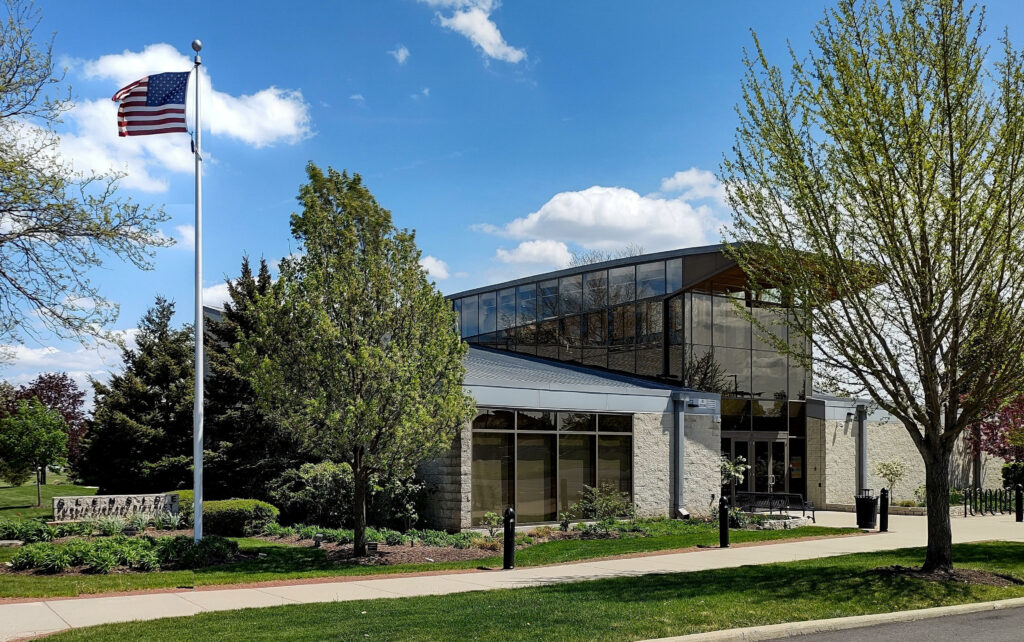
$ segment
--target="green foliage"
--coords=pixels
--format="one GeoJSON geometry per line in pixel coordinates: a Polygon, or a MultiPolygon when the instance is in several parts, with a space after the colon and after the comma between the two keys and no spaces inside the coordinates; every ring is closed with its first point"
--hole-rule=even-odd
{"type": "Polygon", "coordinates": [[[300,251],[281,262],[280,277],[253,308],[253,326],[231,352],[242,364],[264,411],[302,436],[309,448],[328,460],[350,463],[354,478],[353,509],[357,554],[364,554],[365,510],[374,478],[392,479],[410,477],[418,463],[438,455],[450,446],[458,428],[472,416],[473,402],[462,387],[465,347],[455,331],[456,319],[450,304],[425,276],[413,233],[395,228],[389,212],[380,206],[358,176],[307,166],[309,182],[300,189],[301,213],[292,215],[291,229],[300,251]]]}
{"type": "Polygon", "coordinates": [[[89,554],[85,562],[87,567],[86,572],[94,574],[108,574],[117,564],[118,559],[115,551],[104,548],[94,548],[89,554]]]}
{"type": "Polygon", "coordinates": [[[722,486],[726,486],[733,483],[742,484],[746,474],[750,467],[746,462],[746,458],[742,456],[737,456],[734,460],[730,460],[728,457],[723,455],[720,459],[720,465],[722,481],[722,486]]]}
{"type": "Polygon", "coordinates": [[[29,519],[10,520],[0,519],[0,539],[20,540],[29,543],[50,541],[54,539],[76,535],[91,535],[94,529],[93,522],[81,522],[51,525],[39,520],[29,519]]]}
{"type": "Polygon", "coordinates": [[[45,406],[36,398],[28,400],[19,400],[12,414],[0,420],[0,461],[4,461],[4,476],[11,475],[18,481],[18,471],[31,471],[51,465],[59,465],[65,463],[68,437],[67,426],[60,413],[45,406]]]}
{"type": "Polygon", "coordinates": [[[103,265],[105,259],[117,259],[145,269],[150,267],[154,248],[172,244],[158,226],[168,218],[161,211],[141,206],[117,195],[118,173],[82,172],[61,155],[57,127],[62,115],[73,106],[63,75],[52,63],[52,40],[38,44],[33,35],[42,18],[29,0],[8,0],[0,16],[0,132],[0,218],[5,222],[0,251],[5,258],[0,287],[0,298],[5,302],[0,324],[0,343],[12,346],[26,337],[38,338],[48,330],[62,337],[82,339],[108,336],[104,329],[117,318],[117,306],[105,299],[89,274],[103,265]]]}
{"type": "MultiPolygon", "coordinates": [[[[784,67],[772,63],[756,38],[746,65],[734,145],[720,172],[735,217],[726,235],[728,255],[743,269],[754,295],[769,294],[795,309],[763,307],[757,333],[771,337],[770,324],[788,325],[790,333],[770,340],[774,348],[809,369],[814,360],[815,389],[868,396],[907,430],[923,458],[934,498],[947,496],[950,459],[963,431],[1005,400],[1016,398],[1024,389],[1024,228],[1020,225],[1018,199],[1024,184],[1024,111],[1024,56],[1006,39],[991,51],[985,43],[983,12],[956,0],[904,0],[891,7],[873,0],[839,0],[813,30],[814,51],[793,51],[784,67]]],[[[951,569],[952,537],[944,506],[931,507],[927,569],[951,569]]]]}
{"type": "Polygon", "coordinates": [[[26,570],[39,567],[43,562],[49,548],[46,544],[39,543],[24,545],[17,550],[10,560],[12,570],[26,570]]]}
{"type": "Polygon", "coordinates": [[[503,525],[503,517],[497,513],[492,511],[488,511],[483,516],[481,520],[481,525],[487,529],[490,537],[494,537],[498,530],[502,529],[503,525]]]}
{"type": "Polygon", "coordinates": [[[0,461],[0,479],[4,480],[12,486],[20,486],[32,479],[34,475],[30,466],[26,464],[3,461],[0,461]]]}
{"type": "Polygon", "coordinates": [[[328,460],[315,464],[304,464],[298,469],[288,470],[271,484],[269,495],[272,502],[281,509],[283,522],[290,523],[301,521],[314,523],[330,527],[342,526],[351,513],[353,484],[351,467],[346,463],[337,464],[328,460]]]}
{"type": "Polygon", "coordinates": [[[877,462],[874,468],[874,474],[887,482],[890,493],[890,498],[895,497],[895,488],[906,476],[909,470],[907,464],[901,460],[897,459],[895,460],[877,462]]]}
{"type": "MultiPolygon", "coordinates": [[[[206,493],[209,498],[248,497],[270,501],[284,510],[286,521],[314,521],[325,524],[332,520],[307,514],[292,516],[282,503],[272,498],[270,492],[280,485],[277,480],[288,470],[297,469],[307,456],[298,436],[285,428],[258,407],[253,389],[240,369],[241,363],[230,354],[231,348],[253,329],[251,310],[259,296],[266,295],[273,281],[266,260],[260,259],[258,273],[254,275],[248,257],[243,257],[239,278],[226,280],[228,295],[220,320],[206,319],[206,341],[209,369],[206,381],[206,443],[211,452],[206,463],[206,493]]],[[[350,506],[351,499],[343,505],[350,506]]]]}
{"type": "Polygon", "coordinates": [[[1001,473],[1003,488],[1013,489],[1019,484],[1024,485],[1024,461],[1015,461],[1013,462],[1004,463],[1001,469],[1001,473]]]}
{"type": "Polygon", "coordinates": [[[128,523],[125,518],[118,516],[111,516],[96,520],[96,527],[102,535],[109,536],[118,535],[124,532],[127,527],[128,523]]]}
{"type": "Polygon", "coordinates": [[[633,506],[628,493],[621,492],[616,485],[605,482],[597,486],[590,486],[584,485],[580,499],[570,507],[569,512],[576,517],[597,520],[597,528],[606,533],[613,528],[619,517],[633,517],[633,506]]]}
{"type": "Polygon", "coordinates": [[[143,316],[135,339],[136,347],[122,350],[123,369],[106,383],[94,381],[95,401],[94,417],[85,440],[77,471],[85,482],[100,486],[100,493],[126,493],[157,492],[170,488],[182,488],[191,482],[193,389],[193,335],[191,326],[171,327],[175,304],[158,296],[154,306],[143,316]]]}
{"type": "Polygon", "coordinates": [[[262,532],[266,524],[278,521],[279,510],[269,503],[251,499],[232,499],[207,502],[203,503],[203,518],[204,532],[216,535],[241,537],[249,534],[262,532]]]}
{"type": "Polygon", "coordinates": [[[418,521],[420,507],[426,499],[426,483],[412,476],[402,477],[387,476],[379,473],[371,479],[367,510],[368,523],[404,530],[412,528],[418,521]]]}

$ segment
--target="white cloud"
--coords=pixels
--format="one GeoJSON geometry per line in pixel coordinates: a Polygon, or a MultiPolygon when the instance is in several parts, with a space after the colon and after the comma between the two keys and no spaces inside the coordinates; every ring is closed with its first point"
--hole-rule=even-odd
{"type": "MultiPolygon", "coordinates": [[[[213,286],[203,287],[202,293],[204,306],[222,307],[224,303],[230,299],[226,282],[221,282],[213,286]]],[[[194,310],[194,305],[190,306],[194,310]]]]}
{"type": "Polygon", "coordinates": [[[548,240],[534,240],[522,242],[514,250],[497,249],[495,257],[498,261],[508,264],[525,264],[561,267],[567,266],[571,258],[571,254],[566,244],[560,241],[548,240]]]}
{"type": "MultiPolygon", "coordinates": [[[[61,156],[79,172],[120,170],[127,174],[121,184],[126,188],[154,192],[166,191],[169,182],[162,172],[190,172],[195,167],[187,135],[150,136],[118,138],[116,124],[117,104],[107,98],[79,101],[66,116],[70,128],[61,134],[61,156]]],[[[214,89],[205,68],[202,75],[203,129],[214,136],[234,139],[256,148],[281,143],[295,143],[312,135],[309,108],[300,91],[268,87],[247,95],[234,96],[214,89]]],[[[86,79],[111,79],[110,94],[122,86],[149,74],[190,69],[192,64],[189,58],[167,44],[153,44],[138,52],[126,51],[73,65],[86,79]]],[[[188,122],[192,122],[192,103],[191,99],[187,104],[188,122]]]]}
{"type": "Polygon", "coordinates": [[[727,199],[725,187],[718,180],[712,172],[694,167],[690,169],[676,172],[673,176],[662,179],[661,184],[661,191],[672,193],[681,192],[680,198],[684,200],[692,200],[711,199],[723,207],[727,206],[727,199]]]}
{"type": "Polygon", "coordinates": [[[358,102],[362,103],[365,102],[365,98],[362,94],[356,93],[358,94],[353,94],[349,96],[349,99],[358,102]]]}
{"type": "Polygon", "coordinates": [[[490,16],[501,4],[496,0],[419,0],[431,6],[452,10],[452,14],[447,17],[437,13],[441,26],[463,35],[482,51],[487,57],[512,63],[518,63],[526,58],[525,50],[509,45],[490,16]]]}
{"type": "Polygon", "coordinates": [[[401,44],[398,44],[394,50],[389,50],[387,53],[394,57],[398,64],[401,65],[405,63],[410,54],[408,48],[401,44]]]}
{"type": "Polygon", "coordinates": [[[446,262],[430,255],[421,257],[420,264],[428,274],[438,280],[448,279],[449,275],[449,268],[446,262]]]}
{"type": "Polygon", "coordinates": [[[195,240],[194,236],[195,232],[195,228],[192,224],[174,226],[176,232],[175,239],[176,243],[175,247],[184,250],[193,251],[195,247],[195,240]]]}
{"type": "MultiPolygon", "coordinates": [[[[88,345],[69,344],[65,346],[48,345],[33,348],[25,345],[0,346],[12,358],[4,367],[4,378],[14,385],[26,384],[43,372],[66,372],[86,394],[86,406],[91,406],[92,400],[90,377],[100,380],[108,380],[111,371],[119,370],[122,364],[120,347],[110,343],[97,343],[88,345]]],[[[138,331],[134,328],[116,331],[114,335],[130,347],[134,346],[134,339],[138,331]]]]}
{"type": "Polygon", "coordinates": [[[411,99],[417,100],[423,97],[429,97],[430,93],[430,88],[428,87],[421,90],[421,91],[410,95],[411,99]]]}

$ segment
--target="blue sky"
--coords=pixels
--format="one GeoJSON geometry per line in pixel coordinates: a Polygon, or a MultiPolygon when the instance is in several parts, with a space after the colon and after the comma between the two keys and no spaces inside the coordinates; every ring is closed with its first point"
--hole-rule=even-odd
{"type": "MultiPolygon", "coordinates": [[[[107,297],[122,306],[117,328],[128,335],[157,293],[176,300],[180,321],[191,319],[193,183],[188,137],[185,133],[117,140],[112,95],[121,85],[149,73],[187,70],[192,38],[203,39],[204,74],[215,92],[204,94],[204,219],[205,285],[212,301],[223,296],[223,278],[236,275],[242,254],[275,260],[293,251],[287,223],[308,161],[359,173],[398,226],[414,228],[428,268],[445,293],[562,266],[570,252],[585,248],[611,250],[636,242],[650,251],[715,242],[728,215],[714,173],[732,141],[742,68],[742,48],[751,44],[750,29],[757,31],[772,60],[785,64],[787,38],[799,52],[809,50],[811,30],[831,2],[659,2],[439,0],[385,0],[314,3],[313,8],[273,2],[208,2],[196,10],[156,3],[103,3],[56,1],[42,3],[41,35],[56,31],[54,53],[68,69],[77,104],[63,127],[65,157],[79,169],[118,167],[128,173],[122,189],[142,204],[163,205],[172,218],[163,229],[182,242],[157,254],[154,271],[143,272],[111,262],[93,275],[107,297]]],[[[80,381],[118,364],[117,352],[48,340],[19,347],[4,376],[18,383],[43,370],[68,369],[80,381]]],[[[1024,13],[1014,1],[989,6],[990,37],[1008,25],[1012,35],[1024,33],[1024,13]]]]}

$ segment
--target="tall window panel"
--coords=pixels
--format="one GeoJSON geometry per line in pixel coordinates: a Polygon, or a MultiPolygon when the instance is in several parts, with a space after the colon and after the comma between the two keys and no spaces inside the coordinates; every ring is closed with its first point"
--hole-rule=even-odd
{"type": "Polygon", "coordinates": [[[496,307],[496,292],[490,292],[480,295],[479,324],[479,330],[480,334],[492,333],[496,331],[497,310],[496,307]]]}
{"type": "Polygon", "coordinates": [[[558,279],[544,280],[538,284],[539,305],[538,314],[540,319],[549,319],[558,317],[558,279]]]}
{"type": "Polygon", "coordinates": [[[607,304],[608,276],[606,269],[594,272],[583,274],[583,299],[584,309],[588,311],[596,310],[605,308],[607,304]]]}
{"type": "Polygon", "coordinates": [[[595,466],[595,436],[582,434],[566,434],[559,437],[558,491],[559,501],[559,511],[567,511],[575,502],[579,500],[584,486],[595,486],[596,471],[595,466]]]}
{"type": "Polygon", "coordinates": [[[511,328],[516,325],[516,292],[515,288],[508,288],[498,291],[497,325],[499,330],[503,330],[511,328]]]}
{"type": "Polygon", "coordinates": [[[559,291],[560,313],[564,315],[571,314],[579,314],[582,310],[582,279],[581,275],[576,275],[572,276],[559,278],[559,291]]]}
{"type": "Polygon", "coordinates": [[[517,468],[516,475],[518,498],[517,519],[522,522],[532,522],[553,521],[557,518],[556,501],[557,484],[555,475],[556,457],[556,435],[521,433],[517,435],[517,468]]]}
{"type": "Polygon", "coordinates": [[[598,485],[610,484],[621,492],[626,493],[632,496],[632,437],[625,435],[610,435],[600,434],[598,438],[598,485]]]}
{"type": "Polygon", "coordinates": [[[536,284],[532,284],[522,285],[517,288],[517,298],[516,325],[521,326],[534,323],[537,319],[537,311],[536,284]]]}
{"type": "Polygon", "coordinates": [[[608,271],[608,296],[610,305],[615,305],[633,302],[636,298],[635,267],[631,265],[617,268],[613,268],[608,271]]]}
{"type": "Polygon", "coordinates": [[[680,257],[675,259],[670,259],[666,261],[666,292],[671,293],[675,292],[681,288],[683,279],[682,266],[683,262],[680,257]]]}
{"type": "Polygon", "coordinates": [[[656,296],[661,296],[665,294],[665,263],[662,261],[642,264],[636,266],[636,279],[637,299],[641,299],[656,296]]]}
{"type": "Polygon", "coordinates": [[[515,505],[514,493],[514,433],[473,433],[472,439],[472,521],[474,525],[480,524],[485,513],[490,512],[502,513],[505,507],[515,505]]]}
{"type": "Polygon", "coordinates": [[[749,350],[751,346],[751,325],[741,314],[732,297],[725,297],[715,296],[713,300],[713,343],[716,347],[740,348],[749,350]]]}
{"type": "Polygon", "coordinates": [[[462,337],[467,338],[473,337],[479,334],[478,309],[478,298],[476,295],[461,299],[462,309],[462,337]]]}

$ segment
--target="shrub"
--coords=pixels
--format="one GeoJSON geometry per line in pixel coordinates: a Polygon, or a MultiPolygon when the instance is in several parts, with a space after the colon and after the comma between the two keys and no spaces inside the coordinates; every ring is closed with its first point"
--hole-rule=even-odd
{"type": "Polygon", "coordinates": [[[160,570],[159,558],[155,550],[145,550],[140,553],[136,562],[136,566],[139,570],[149,572],[160,570]]]}
{"type": "Polygon", "coordinates": [[[127,522],[124,518],[115,516],[116,517],[108,517],[99,519],[96,525],[101,534],[107,536],[111,536],[123,533],[127,526],[127,522]]]}
{"type": "Polygon", "coordinates": [[[541,526],[533,529],[527,532],[527,535],[537,538],[546,538],[550,537],[553,532],[552,527],[548,526],[541,526]]]}
{"type": "Polygon", "coordinates": [[[497,531],[501,529],[503,525],[503,518],[497,513],[493,511],[488,511],[483,516],[481,520],[481,525],[487,529],[490,537],[494,537],[497,531]]]}
{"type": "Polygon", "coordinates": [[[117,557],[112,551],[101,548],[96,548],[90,554],[86,561],[87,567],[87,572],[97,574],[106,574],[117,565],[117,557]]]}
{"type": "Polygon", "coordinates": [[[295,529],[299,536],[299,540],[308,539],[312,539],[319,531],[316,526],[312,526],[298,525],[295,529]]]}
{"type": "Polygon", "coordinates": [[[325,541],[341,544],[348,544],[354,542],[354,535],[352,530],[346,529],[324,529],[323,532],[325,541]]]}
{"type": "Polygon", "coordinates": [[[217,501],[204,502],[203,507],[204,536],[206,533],[224,536],[243,536],[262,532],[268,523],[276,522],[279,514],[278,509],[269,503],[251,499],[233,499],[217,501]]]}
{"type": "Polygon", "coordinates": [[[1014,488],[1018,484],[1024,485],[1024,461],[1016,461],[1003,464],[1001,471],[1002,479],[1004,488],[1010,489],[1014,488]]]}
{"type": "Polygon", "coordinates": [[[46,553],[49,547],[44,544],[28,544],[19,548],[14,554],[9,562],[13,570],[26,570],[40,567],[43,562],[46,553]]]}
{"type": "Polygon", "coordinates": [[[171,537],[166,537],[156,540],[155,549],[158,565],[163,566],[172,566],[184,568],[195,568],[227,562],[234,557],[238,549],[237,543],[216,535],[205,536],[197,545],[189,536],[180,535],[171,537]]]}
{"type": "Polygon", "coordinates": [[[144,531],[150,520],[149,516],[138,512],[134,512],[126,519],[127,528],[137,531],[144,531]]]}
{"type": "Polygon", "coordinates": [[[877,462],[874,468],[874,474],[886,481],[890,492],[890,497],[895,496],[895,488],[906,476],[909,470],[907,465],[901,460],[896,459],[891,461],[877,462]]]}
{"type": "Polygon", "coordinates": [[[381,535],[385,544],[392,546],[398,546],[404,544],[406,539],[404,535],[397,531],[389,529],[382,529],[381,535]]]}
{"type": "Polygon", "coordinates": [[[368,521],[377,525],[400,529],[406,531],[410,529],[419,521],[419,507],[425,502],[427,489],[425,481],[411,478],[392,478],[385,480],[378,478],[373,481],[367,511],[368,521]]]}
{"type": "Polygon", "coordinates": [[[353,482],[351,467],[346,463],[337,464],[328,460],[315,464],[307,463],[297,469],[287,470],[273,482],[269,493],[272,501],[281,508],[286,524],[300,521],[330,527],[342,526],[348,517],[352,506],[353,482]]]}
{"type": "Polygon", "coordinates": [[[614,526],[619,517],[633,517],[633,506],[628,494],[621,491],[612,483],[605,482],[596,487],[584,485],[580,499],[570,507],[569,512],[573,515],[597,520],[600,528],[605,532],[609,532],[614,526]]]}
{"type": "Polygon", "coordinates": [[[94,547],[91,543],[85,540],[70,540],[64,545],[64,549],[67,553],[69,557],[69,562],[71,566],[80,566],[86,564],[88,557],[92,552],[94,547]]]}

